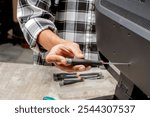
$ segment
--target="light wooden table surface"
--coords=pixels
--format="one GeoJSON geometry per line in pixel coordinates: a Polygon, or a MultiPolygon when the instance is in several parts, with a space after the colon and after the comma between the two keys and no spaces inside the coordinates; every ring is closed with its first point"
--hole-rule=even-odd
{"type": "Polygon", "coordinates": [[[60,86],[58,82],[53,81],[53,73],[56,73],[63,72],[54,67],[46,66],[32,65],[26,64],[6,63],[0,63],[0,98],[1,100],[5,99],[12,100],[42,100],[44,95],[45,96],[50,96],[54,97],[58,99],[89,99],[102,96],[113,95],[115,90],[116,85],[116,81],[106,70],[102,70],[98,68],[94,68],[87,72],[100,72],[104,75],[104,79],[96,80],[87,80],[83,82],[73,84],[65,86],[60,86]]]}

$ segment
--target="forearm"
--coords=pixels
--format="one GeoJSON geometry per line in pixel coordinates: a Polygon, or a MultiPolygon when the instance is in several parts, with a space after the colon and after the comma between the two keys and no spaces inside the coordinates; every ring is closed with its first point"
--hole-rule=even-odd
{"type": "Polygon", "coordinates": [[[58,44],[60,44],[66,41],[55,34],[55,33],[48,29],[43,31],[39,34],[39,35],[37,39],[37,42],[45,49],[49,51],[50,49],[51,51],[51,48],[58,44]]]}
{"type": "Polygon", "coordinates": [[[25,37],[26,41],[27,41],[31,48],[38,48],[37,43],[37,39],[39,35],[39,33],[46,29],[49,29],[53,31],[54,32],[58,31],[57,30],[54,23],[54,16],[49,12],[49,8],[50,10],[52,4],[51,1],[52,0],[34,0],[30,0],[30,2],[26,0],[18,0],[17,15],[18,20],[25,37]],[[44,6],[42,7],[41,8],[41,3],[44,6]],[[38,3],[38,4],[35,3],[39,2],[38,3]]]}

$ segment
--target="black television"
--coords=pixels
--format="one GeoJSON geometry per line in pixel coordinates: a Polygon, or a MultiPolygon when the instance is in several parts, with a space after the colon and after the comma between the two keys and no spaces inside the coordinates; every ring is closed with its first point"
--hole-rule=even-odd
{"type": "Polygon", "coordinates": [[[117,85],[115,94],[117,99],[149,99],[150,93],[150,0],[96,0],[95,3],[96,11],[95,9],[96,17],[96,24],[97,44],[98,48],[101,58],[105,61],[115,62],[120,63],[130,63],[130,65],[121,65],[109,66],[105,66],[108,70],[118,81],[118,85],[117,85]]]}

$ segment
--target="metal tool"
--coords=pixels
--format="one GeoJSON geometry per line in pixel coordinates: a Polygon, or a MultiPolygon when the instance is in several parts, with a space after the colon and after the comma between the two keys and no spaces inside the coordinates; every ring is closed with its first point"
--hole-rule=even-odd
{"type": "Polygon", "coordinates": [[[98,76],[103,73],[99,72],[93,72],[91,73],[83,73],[77,74],[80,76],[98,76]]]}
{"type": "Polygon", "coordinates": [[[79,74],[77,75],[84,79],[102,79],[103,77],[102,73],[100,72],[97,72],[93,73],[87,73],[79,74]]]}
{"type": "Polygon", "coordinates": [[[80,76],[84,79],[100,79],[104,78],[100,75],[98,76],[80,76]]]}
{"type": "Polygon", "coordinates": [[[62,86],[72,84],[80,82],[83,82],[84,81],[83,78],[75,78],[73,79],[65,79],[63,80],[59,83],[61,87],[62,86]]]}
{"type": "Polygon", "coordinates": [[[117,65],[128,65],[128,66],[132,63],[119,63],[111,62],[107,62],[92,60],[83,59],[73,58],[66,58],[66,60],[67,64],[74,65],[84,65],[91,66],[95,65],[93,66],[107,65],[112,65],[110,64],[117,65]]]}
{"type": "Polygon", "coordinates": [[[76,76],[77,73],[54,73],[53,75],[54,81],[59,81],[64,79],[67,78],[73,79],[71,78],[77,78],[77,74],[76,76]]]}
{"type": "Polygon", "coordinates": [[[95,79],[99,79],[103,78],[102,75],[103,77],[102,73],[98,72],[94,72],[96,73],[80,73],[82,74],[78,73],[54,73],[53,76],[54,81],[61,81],[65,79],[73,80],[73,79],[81,77],[81,78],[88,79],[94,78],[95,79]]]}

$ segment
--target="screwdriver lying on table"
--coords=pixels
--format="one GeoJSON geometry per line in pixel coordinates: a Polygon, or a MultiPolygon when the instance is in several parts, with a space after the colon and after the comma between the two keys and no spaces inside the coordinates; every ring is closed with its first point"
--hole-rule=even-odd
{"type": "Polygon", "coordinates": [[[54,73],[53,76],[54,81],[60,81],[66,79],[70,79],[71,80],[76,78],[81,77],[84,79],[90,79],[94,78],[97,79],[101,79],[103,76],[101,72],[93,72],[95,73],[91,72],[93,73],[54,73]]]}
{"type": "Polygon", "coordinates": [[[113,64],[114,65],[129,65],[132,63],[119,63],[107,62],[92,60],[83,59],[73,58],[66,58],[66,63],[72,65],[83,65],[94,66],[107,65],[113,64]]]}

